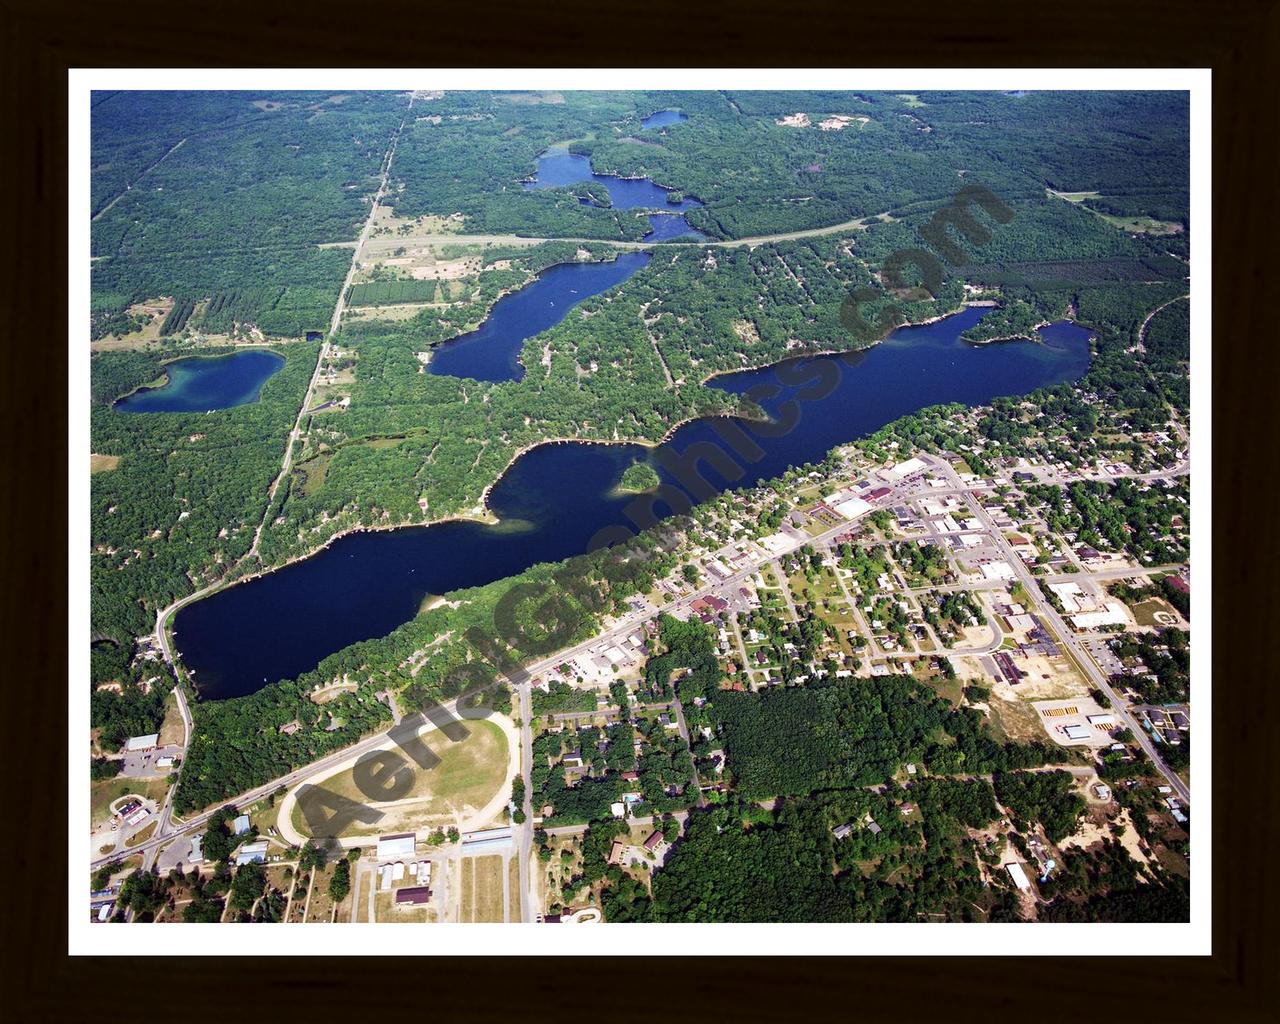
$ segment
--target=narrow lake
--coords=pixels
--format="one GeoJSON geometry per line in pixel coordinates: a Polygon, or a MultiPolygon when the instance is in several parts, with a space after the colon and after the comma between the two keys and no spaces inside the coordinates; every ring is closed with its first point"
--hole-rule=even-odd
{"type": "MultiPolygon", "coordinates": [[[[688,240],[704,240],[707,236],[688,225],[684,212],[703,205],[695,199],[683,196],[679,202],[669,202],[672,190],[661,187],[648,178],[629,178],[593,173],[589,157],[571,153],[566,146],[555,146],[538,156],[536,178],[522,183],[524,188],[536,190],[592,182],[603,184],[607,190],[614,208],[660,210],[666,213],[648,215],[651,231],[644,237],[648,240],[665,240],[679,237],[688,240]]],[[[585,205],[590,205],[589,200],[579,200],[585,205]]]]}
{"type": "MultiPolygon", "coordinates": [[[[385,635],[415,615],[424,597],[505,578],[539,562],[560,560],[584,551],[599,531],[610,526],[632,527],[626,509],[635,497],[616,493],[622,472],[637,459],[650,460],[665,482],[685,490],[667,466],[700,441],[723,447],[713,419],[685,424],[657,451],[636,445],[555,444],[538,447],[519,458],[491,492],[489,506],[501,521],[498,525],[458,522],[348,535],[314,556],[186,607],[175,618],[176,643],[204,698],[220,699],[250,693],[275,680],[294,677],[351,643],[385,635]]],[[[788,432],[736,420],[763,452],[732,481],[702,465],[703,476],[716,489],[745,486],[777,475],[789,466],[821,459],[832,446],[861,437],[900,417],[927,406],[952,402],[975,405],[1081,377],[1089,365],[1089,330],[1067,322],[1042,329],[1041,343],[1007,342],[975,347],[958,338],[988,311],[972,307],[931,325],[901,329],[876,347],[856,355],[806,358],[715,379],[712,385],[740,395],[757,388],[760,403],[773,417],[796,421],[788,432]]]]}
{"type": "Polygon", "coordinates": [[[129,413],[202,412],[228,408],[257,401],[263,384],[285,364],[284,358],[276,353],[262,350],[251,350],[214,357],[196,357],[179,359],[164,366],[168,381],[160,387],[141,389],[118,400],[113,407],[119,411],[129,413]]]}
{"type": "Polygon", "coordinates": [[[572,308],[588,297],[601,293],[626,280],[648,263],[650,256],[647,252],[622,253],[614,261],[557,265],[547,269],[528,285],[499,299],[484,322],[477,330],[435,346],[427,369],[429,373],[488,381],[521,380],[525,370],[518,360],[525,340],[560,323],[572,308]]]}

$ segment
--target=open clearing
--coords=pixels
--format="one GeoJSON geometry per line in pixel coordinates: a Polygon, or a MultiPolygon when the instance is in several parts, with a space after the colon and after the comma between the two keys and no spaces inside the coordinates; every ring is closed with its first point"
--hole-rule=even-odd
{"type": "Polygon", "coordinates": [[[162,801],[167,790],[167,779],[162,778],[158,779],[145,780],[120,777],[115,779],[94,781],[90,786],[90,824],[99,824],[108,818],[111,805],[117,800],[127,795],[134,794],[146,799],[150,799],[158,803],[162,801]]]}
{"type": "Polygon", "coordinates": [[[1150,626],[1162,628],[1179,622],[1180,618],[1171,605],[1162,598],[1151,598],[1129,606],[1134,619],[1139,626],[1150,626]]]}
{"type": "Polygon", "coordinates": [[[998,699],[994,697],[988,702],[992,726],[998,738],[1013,742],[1024,743],[1043,739],[1044,733],[1039,716],[1032,706],[1015,698],[1006,698],[998,699]]]}
{"type": "Polygon", "coordinates": [[[177,705],[177,698],[171,692],[166,702],[166,713],[159,734],[158,744],[161,746],[178,745],[182,744],[185,736],[185,729],[182,717],[177,705]]]}
{"type": "Polygon", "coordinates": [[[503,875],[505,869],[504,858],[493,855],[481,857],[466,857],[462,860],[461,907],[461,921],[465,923],[501,923],[504,919],[503,875]]]}
{"type": "MultiPolygon", "coordinates": [[[[429,732],[423,741],[441,761],[429,769],[415,769],[409,790],[398,799],[375,804],[382,816],[376,823],[353,822],[341,835],[345,838],[382,834],[391,831],[450,825],[474,815],[505,793],[512,769],[508,738],[502,727],[492,720],[467,720],[468,737],[458,742],[452,742],[438,731],[429,732]]],[[[326,791],[340,797],[363,803],[368,802],[355,783],[353,767],[318,781],[326,791]]],[[[291,800],[289,822],[300,835],[309,836],[310,830],[297,802],[291,800]]]]}
{"type": "Polygon", "coordinates": [[[104,455],[91,453],[90,459],[91,461],[90,470],[91,474],[113,471],[118,467],[121,457],[112,455],[104,455]]]}

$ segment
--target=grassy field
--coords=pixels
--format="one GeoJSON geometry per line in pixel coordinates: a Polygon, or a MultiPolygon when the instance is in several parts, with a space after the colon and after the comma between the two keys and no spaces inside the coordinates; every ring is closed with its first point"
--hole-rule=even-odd
{"type": "Polygon", "coordinates": [[[159,802],[163,800],[167,787],[166,779],[142,780],[117,778],[92,782],[90,787],[91,805],[91,824],[99,824],[109,816],[111,804],[123,796],[134,794],[159,802]]]}
{"type": "Polygon", "coordinates": [[[519,858],[514,856],[509,859],[508,881],[510,900],[510,905],[508,909],[508,919],[519,923],[521,910],[519,876],[519,858]]]}
{"type": "Polygon", "coordinates": [[[1160,598],[1152,598],[1129,606],[1139,626],[1162,626],[1170,624],[1167,619],[1164,623],[1157,621],[1156,614],[1161,613],[1170,616],[1176,621],[1177,615],[1172,606],[1160,598]]]}
{"type": "Polygon", "coordinates": [[[1030,705],[1019,700],[1007,701],[993,697],[987,702],[991,711],[990,720],[994,736],[998,741],[1007,742],[1027,743],[1044,739],[1044,732],[1035,709],[1030,705]]]}
{"type": "Polygon", "coordinates": [[[1100,218],[1123,231],[1136,234],[1167,235],[1180,233],[1183,225],[1173,222],[1166,222],[1143,216],[1131,217],[1124,217],[1107,214],[1097,213],[1100,218]]]}
{"type": "Polygon", "coordinates": [[[352,920],[357,923],[368,922],[368,905],[369,891],[376,883],[376,873],[369,871],[363,871],[352,877],[360,880],[357,886],[353,881],[354,902],[352,920]]]}
{"type": "Polygon", "coordinates": [[[118,467],[121,456],[95,454],[91,453],[90,458],[91,462],[90,469],[91,474],[113,471],[118,467]]]}
{"type": "Polygon", "coordinates": [[[292,901],[286,919],[288,923],[302,923],[304,919],[304,912],[306,904],[308,888],[310,884],[310,874],[309,872],[297,878],[292,897],[292,901]]]}
{"type": "MultiPolygon", "coordinates": [[[[353,824],[343,836],[377,835],[389,829],[448,823],[467,807],[480,808],[493,798],[507,777],[510,755],[506,737],[501,728],[488,720],[467,721],[468,736],[460,742],[452,743],[438,731],[429,734],[425,742],[440,760],[432,769],[415,771],[412,788],[393,805],[381,805],[385,817],[374,825],[353,824]]],[[[368,801],[355,784],[352,769],[323,780],[324,788],[335,795],[356,801],[368,801]]],[[[302,835],[310,834],[300,809],[295,805],[291,821],[302,835]]]]}
{"type": "Polygon", "coordinates": [[[912,665],[912,674],[921,682],[929,686],[941,697],[945,699],[955,707],[959,707],[963,702],[963,682],[959,677],[949,680],[933,666],[932,662],[925,659],[918,659],[912,665]]]}
{"type": "Polygon", "coordinates": [[[310,901],[305,918],[306,923],[331,923],[334,910],[334,904],[328,893],[329,885],[333,875],[335,865],[331,863],[316,873],[310,901]]]}
{"type": "Polygon", "coordinates": [[[152,822],[126,840],[126,847],[131,848],[139,845],[149,840],[155,831],[158,822],[154,819],[152,822]]]}
{"type": "Polygon", "coordinates": [[[461,904],[461,921],[465,923],[501,923],[504,919],[503,873],[504,867],[503,858],[495,855],[475,858],[466,856],[462,861],[461,904]]]}

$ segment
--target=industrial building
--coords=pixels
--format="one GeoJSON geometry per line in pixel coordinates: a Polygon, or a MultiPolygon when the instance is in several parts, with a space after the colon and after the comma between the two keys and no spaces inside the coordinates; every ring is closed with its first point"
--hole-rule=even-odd
{"type": "Polygon", "coordinates": [[[376,857],[379,861],[406,858],[413,858],[415,850],[415,835],[410,833],[378,837],[376,857]]]}

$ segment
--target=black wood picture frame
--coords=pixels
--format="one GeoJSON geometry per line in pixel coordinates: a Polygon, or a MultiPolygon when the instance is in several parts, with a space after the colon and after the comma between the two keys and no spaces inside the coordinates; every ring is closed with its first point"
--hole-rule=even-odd
{"type": "Polygon", "coordinates": [[[799,1015],[902,1020],[1090,1017],[1118,1013],[1174,1021],[1278,1019],[1276,885],[1271,870],[1278,807],[1273,653],[1275,537],[1275,374],[1267,347],[1275,338],[1268,253],[1276,224],[1275,115],[1279,108],[1280,4],[1245,0],[1048,4],[785,5],[755,1],[703,8],[662,0],[615,13],[581,0],[477,8],[412,3],[272,5],[241,0],[198,6],[5,0],[0,5],[0,98],[4,111],[3,197],[8,231],[2,317],[4,457],[3,619],[10,654],[0,691],[9,777],[0,912],[8,938],[0,1006],[12,1021],[84,1020],[105,1014],[204,1017],[419,1014],[437,1019],[494,1020],[523,1016],[791,1019],[799,1015]],[[710,940],[704,957],[667,961],[636,928],[634,957],[623,963],[602,959],[167,959],[153,963],[66,955],[66,858],[67,585],[68,568],[66,372],[67,69],[75,67],[236,67],[615,66],[636,64],[679,67],[1211,67],[1213,71],[1213,420],[1214,616],[1213,955],[1193,958],[1110,958],[1107,963],[1029,959],[719,959],[710,940]]]}

